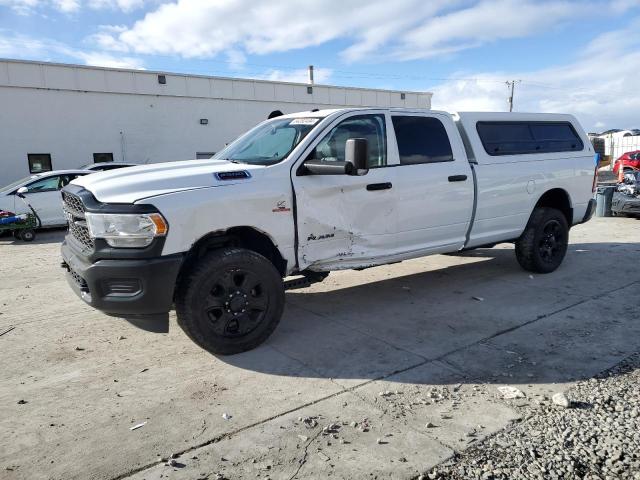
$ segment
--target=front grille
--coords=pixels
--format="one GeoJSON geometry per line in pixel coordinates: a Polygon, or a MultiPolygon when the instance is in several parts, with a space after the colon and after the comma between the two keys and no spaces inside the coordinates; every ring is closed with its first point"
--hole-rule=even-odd
{"type": "Polygon", "coordinates": [[[88,291],[88,286],[85,280],[77,273],[73,270],[69,268],[69,272],[72,278],[79,288],[84,291],[88,291]]]}
{"type": "Polygon", "coordinates": [[[70,220],[69,227],[69,231],[75,240],[77,240],[85,249],[89,250],[93,250],[95,245],[93,240],[90,235],[87,227],[85,222],[72,219],[74,220],[70,220]]]}
{"type": "Polygon", "coordinates": [[[63,198],[63,202],[64,210],[70,214],[76,217],[80,218],[84,218],[85,208],[80,198],[72,194],[65,192],[62,193],[63,198]]]}
{"type": "Polygon", "coordinates": [[[94,241],[91,237],[85,221],[85,208],[80,198],[67,192],[63,192],[63,207],[67,217],[69,226],[69,231],[72,237],[82,246],[84,250],[92,251],[95,246],[94,241]]]}

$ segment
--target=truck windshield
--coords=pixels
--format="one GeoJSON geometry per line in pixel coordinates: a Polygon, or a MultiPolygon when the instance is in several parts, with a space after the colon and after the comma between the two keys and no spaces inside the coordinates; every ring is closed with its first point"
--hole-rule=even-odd
{"type": "Polygon", "coordinates": [[[261,165],[272,165],[280,162],[286,158],[289,154],[315,126],[322,119],[317,117],[307,117],[303,118],[288,118],[276,119],[260,125],[251,130],[226,147],[212,158],[236,162],[261,165]]]}

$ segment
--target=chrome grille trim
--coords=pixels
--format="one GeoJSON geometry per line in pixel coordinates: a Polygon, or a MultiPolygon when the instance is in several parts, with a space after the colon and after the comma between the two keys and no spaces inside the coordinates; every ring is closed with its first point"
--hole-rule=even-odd
{"type": "Polygon", "coordinates": [[[81,245],[84,251],[93,251],[95,247],[94,241],[91,237],[85,219],[85,208],[81,199],[75,195],[66,192],[62,192],[63,202],[63,208],[67,217],[69,227],[69,231],[73,239],[81,245]]]}
{"type": "Polygon", "coordinates": [[[66,212],[76,217],[84,219],[85,218],[84,211],[85,213],[85,208],[80,198],[72,194],[65,192],[62,193],[63,201],[63,207],[66,212]]]}

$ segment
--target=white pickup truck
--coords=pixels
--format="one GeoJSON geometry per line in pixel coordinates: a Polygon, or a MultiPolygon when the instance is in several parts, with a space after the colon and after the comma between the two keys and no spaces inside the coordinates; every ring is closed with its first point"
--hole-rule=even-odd
{"type": "Polygon", "coordinates": [[[340,109],[289,114],[265,121],[226,147],[212,159],[155,164],[101,173],[76,179],[62,191],[70,231],[62,246],[63,263],[70,285],[85,302],[102,311],[121,317],[166,314],[175,305],[178,323],[195,342],[214,354],[233,354],[258,346],[274,331],[283,312],[286,290],[322,280],[332,270],[359,269],[425,256],[514,242],[517,261],[526,271],[550,273],[560,266],[566,252],[570,227],[589,220],[594,210],[593,192],[595,172],[593,147],[575,118],[569,115],[498,113],[448,113],[425,110],[389,109],[340,109]]]}

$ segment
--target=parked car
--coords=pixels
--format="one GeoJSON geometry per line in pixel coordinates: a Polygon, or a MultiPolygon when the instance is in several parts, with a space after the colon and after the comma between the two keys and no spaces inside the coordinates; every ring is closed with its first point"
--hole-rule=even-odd
{"type": "Polygon", "coordinates": [[[64,214],[62,206],[61,189],[75,178],[89,174],[94,172],[83,170],[56,170],[32,175],[17,181],[0,189],[0,209],[20,214],[30,212],[25,203],[19,200],[16,195],[20,189],[26,189],[23,193],[26,201],[34,208],[40,218],[43,227],[63,226],[67,224],[67,220],[64,214]]]}
{"type": "Polygon", "coordinates": [[[117,316],[165,314],[175,305],[179,324],[198,345],[215,354],[234,354],[260,345],[275,329],[284,311],[284,289],[304,287],[323,278],[332,270],[363,269],[422,256],[492,246],[501,242],[514,242],[517,261],[529,272],[550,273],[559,267],[567,250],[570,227],[590,219],[595,209],[593,147],[573,115],[502,113],[449,113],[415,109],[338,109],[284,115],[265,121],[223,149],[213,159],[155,164],[76,179],[63,190],[63,199],[70,218],[70,232],[60,248],[71,288],[90,306],[117,316]]]}
{"type": "Polygon", "coordinates": [[[112,170],[127,167],[135,166],[139,165],[134,163],[118,162],[102,162],[98,163],[93,163],[84,165],[79,168],[85,170],[90,170],[95,172],[112,170]]]}
{"type": "Polygon", "coordinates": [[[621,164],[624,172],[636,170],[640,170],[640,149],[635,151],[627,152],[620,156],[614,163],[613,171],[617,176],[619,170],[621,164]]]}

